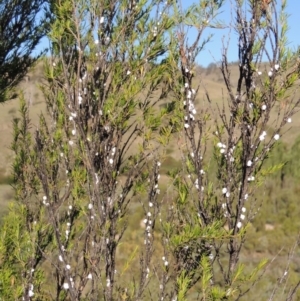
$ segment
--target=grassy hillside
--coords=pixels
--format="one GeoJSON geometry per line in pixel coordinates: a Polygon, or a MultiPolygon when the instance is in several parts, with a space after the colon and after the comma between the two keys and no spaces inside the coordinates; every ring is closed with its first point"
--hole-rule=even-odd
{"type": "MultiPolygon", "coordinates": [[[[199,84],[198,98],[196,102],[197,110],[208,110],[213,120],[218,114],[218,108],[222,109],[224,104],[227,108],[228,97],[226,93],[226,88],[223,81],[221,73],[216,64],[212,63],[207,68],[197,67],[196,72],[196,78],[194,82],[199,84]],[[206,95],[206,91],[208,92],[212,105],[209,105],[206,95]]],[[[14,99],[1,105],[0,116],[0,203],[7,202],[7,197],[4,197],[2,190],[7,190],[6,185],[10,183],[11,166],[13,155],[10,149],[13,129],[12,124],[13,119],[18,117],[19,104],[18,99],[14,99]]],[[[43,63],[41,60],[29,73],[27,77],[21,83],[18,88],[20,92],[22,91],[30,109],[30,117],[33,130],[37,126],[40,113],[45,111],[45,102],[41,91],[39,87],[41,85],[43,77],[43,63]]],[[[298,136],[300,132],[300,114],[298,113],[293,119],[290,128],[286,128],[287,133],[282,137],[282,141],[286,144],[288,148],[292,146],[294,141],[298,136]]],[[[178,147],[178,141],[172,141],[168,150],[168,164],[175,164],[180,159],[178,147]]],[[[236,83],[238,79],[238,68],[237,64],[231,64],[231,79],[232,83],[236,83]]],[[[273,120],[277,117],[278,110],[282,109],[282,105],[278,104],[273,112],[273,120]]]]}
{"type": "MultiPolygon", "coordinates": [[[[3,205],[1,211],[5,210],[5,205],[11,198],[12,193],[9,188],[11,169],[13,154],[10,148],[13,130],[12,125],[13,118],[18,118],[19,103],[17,98],[1,105],[0,116],[0,203],[3,205]]],[[[228,98],[226,92],[226,88],[223,81],[221,72],[215,63],[211,63],[207,68],[199,67],[196,68],[196,78],[195,83],[198,83],[199,87],[198,97],[196,102],[197,110],[207,110],[212,115],[213,119],[218,115],[218,108],[222,108],[224,104],[226,109],[228,98]],[[210,106],[206,96],[206,91],[208,92],[212,105],[210,106]]],[[[41,85],[43,77],[43,63],[41,60],[29,73],[27,77],[22,81],[18,88],[20,92],[22,91],[30,109],[30,116],[33,130],[37,126],[40,113],[45,111],[45,102],[41,91],[39,87],[41,85]]],[[[287,133],[281,138],[290,148],[300,132],[300,113],[293,118],[290,129],[286,127],[287,133]]],[[[180,161],[180,155],[178,145],[178,141],[172,141],[168,149],[166,165],[174,164],[176,167],[176,162],[180,161]]],[[[231,80],[233,84],[237,83],[239,70],[237,64],[231,64],[231,80]]],[[[273,113],[273,119],[275,119],[281,107],[279,103],[273,113]]],[[[213,126],[213,123],[209,124],[213,126]]]]}
{"type": "MultiPolygon", "coordinates": [[[[299,135],[300,117],[299,113],[292,119],[291,129],[286,128],[287,132],[281,140],[281,144],[270,159],[268,165],[282,162],[287,163],[282,171],[273,176],[260,187],[257,200],[257,207],[258,213],[256,218],[248,228],[248,239],[240,261],[253,265],[264,257],[271,258],[277,256],[276,261],[267,272],[268,278],[275,282],[278,277],[283,273],[287,262],[289,250],[293,246],[300,228],[300,222],[298,218],[300,214],[300,209],[298,205],[299,185],[300,176],[298,177],[296,165],[298,161],[298,154],[297,145],[300,144],[296,139],[299,135]]],[[[18,118],[18,100],[15,99],[1,105],[0,116],[0,207],[0,217],[6,212],[9,201],[13,200],[13,191],[11,187],[11,166],[13,159],[13,154],[10,148],[12,137],[12,122],[14,118],[18,118]]],[[[217,67],[212,64],[207,68],[198,68],[195,82],[199,82],[199,92],[196,104],[198,110],[210,110],[212,117],[218,116],[218,107],[221,108],[228,100],[221,73],[217,67]],[[212,102],[211,108],[205,94],[206,89],[212,102]]],[[[38,123],[39,114],[45,111],[45,103],[39,87],[43,77],[43,65],[40,61],[35,68],[29,72],[28,77],[20,84],[19,88],[23,93],[30,109],[30,115],[33,131],[38,123]]],[[[124,248],[124,261],[127,257],[126,252],[134,252],[134,242],[141,238],[142,228],[136,230],[136,226],[142,220],[143,214],[137,208],[133,208],[129,226],[133,230],[127,232],[122,248],[124,248]]],[[[179,146],[180,141],[172,141],[168,148],[162,167],[162,174],[171,168],[178,167],[181,162],[179,146]]],[[[300,272],[298,258],[294,257],[291,267],[291,277],[299,277],[300,272]]],[[[238,65],[231,64],[231,81],[236,84],[238,77],[238,65]]],[[[259,285],[267,295],[273,287],[263,281],[259,285]]],[[[166,186],[161,188],[162,196],[167,198],[168,194],[167,188],[168,186],[166,176],[166,186]]],[[[278,111],[282,109],[282,104],[278,104],[275,109],[271,120],[276,118],[278,111]]],[[[214,168],[212,163],[210,173],[214,175],[214,168]]],[[[251,301],[257,298],[254,291],[251,301]]]]}

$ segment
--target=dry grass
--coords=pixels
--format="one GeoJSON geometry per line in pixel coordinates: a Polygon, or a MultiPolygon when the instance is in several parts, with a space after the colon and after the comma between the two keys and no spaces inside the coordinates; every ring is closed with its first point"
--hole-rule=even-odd
{"type": "MultiPolygon", "coordinates": [[[[209,109],[209,104],[205,94],[206,89],[213,104],[211,115],[217,116],[218,112],[217,107],[218,105],[221,109],[224,103],[225,106],[228,99],[225,86],[223,83],[221,73],[218,68],[211,68],[209,69],[199,68],[200,72],[195,78],[194,83],[199,85],[199,91],[196,103],[197,111],[209,109]]],[[[7,180],[11,172],[11,166],[13,158],[13,154],[10,148],[13,130],[12,125],[13,119],[18,117],[19,103],[17,98],[1,105],[0,116],[0,157],[1,177],[7,180]]],[[[24,96],[30,108],[30,117],[33,129],[37,126],[40,113],[45,111],[45,102],[41,91],[38,86],[41,82],[43,77],[43,63],[39,62],[29,73],[27,78],[19,85],[19,89],[24,92],[24,96]]],[[[300,117],[299,112],[293,119],[292,127],[283,138],[283,141],[291,145],[292,143],[299,134],[300,124],[300,117]]],[[[168,148],[168,161],[176,162],[180,161],[180,144],[185,144],[177,137],[170,144],[168,148]]],[[[232,83],[236,83],[238,78],[238,66],[234,64],[230,66],[231,70],[231,77],[232,83]]],[[[4,202],[2,193],[3,187],[0,182],[0,205],[4,202]]],[[[272,119],[275,120],[280,106],[278,105],[274,111],[272,119]]],[[[139,142],[135,140],[135,145],[139,142]]],[[[214,130],[212,125],[211,131],[214,130]]]]}
{"type": "MultiPolygon", "coordinates": [[[[10,148],[12,137],[12,122],[14,118],[18,118],[18,100],[15,99],[1,105],[0,116],[0,207],[0,220],[6,214],[9,202],[13,199],[13,190],[9,184],[13,154],[10,148]]],[[[136,248],[143,238],[143,226],[142,222],[144,214],[140,206],[136,206],[139,202],[133,202],[129,209],[130,213],[130,218],[128,221],[128,227],[134,231],[126,231],[117,255],[119,259],[118,268],[123,276],[128,275],[128,279],[131,279],[131,275],[138,269],[138,266],[132,266],[127,269],[128,254],[136,254],[137,257],[140,252],[136,248]]],[[[198,80],[200,88],[196,103],[197,111],[210,109],[205,93],[204,87],[209,94],[210,98],[213,103],[213,115],[217,116],[217,106],[222,107],[228,100],[225,87],[221,80],[221,75],[219,70],[215,68],[209,71],[202,69],[201,80],[199,75],[196,77],[195,84],[198,80]]],[[[42,63],[40,63],[29,73],[30,81],[24,80],[20,85],[20,89],[23,90],[25,98],[30,106],[30,116],[33,130],[37,126],[40,113],[45,111],[45,103],[41,92],[38,86],[42,79],[42,63]]],[[[162,172],[164,173],[173,168],[179,167],[181,160],[181,146],[183,149],[185,142],[177,136],[168,146],[162,166],[162,172]]],[[[251,247],[251,257],[247,250],[241,256],[241,262],[253,267],[262,257],[271,256],[266,250],[262,253],[254,252],[255,248],[251,247]]],[[[299,136],[300,120],[299,112],[293,119],[292,127],[290,131],[283,137],[283,141],[292,146],[294,139],[299,136]]],[[[170,179],[163,175],[161,183],[166,186],[161,188],[161,193],[160,197],[165,202],[171,201],[174,192],[168,189],[170,179]]],[[[281,258],[280,267],[275,266],[275,269],[271,269],[266,274],[278,275],[279,269],[285,266],[286,258],[281,258]]],[[[238,67],[233,65],[231,72],[231,78],[233,83],[237,83],[238,73],[238,67]]],[[[158,240],[156,247],[156,253],[160,254],[162,250],[159,238],[159,232],[157,232],[158,240]]],[[[272,119],[274,120],[280,107],[278,106],[273,113],[272,119]]],[[[139,142],[137,138],[132,147],[136,147],[139,142]]],[[[266,291],[263,287],[259,292],[266,291]]],[[[154,256],[154,258],[160,258],[160,256],[154,256]]],[[[210,130],[215,131],[212,126],[210,130]]],[[[254,234],[256,239],[257,233],[254,234]]]]}

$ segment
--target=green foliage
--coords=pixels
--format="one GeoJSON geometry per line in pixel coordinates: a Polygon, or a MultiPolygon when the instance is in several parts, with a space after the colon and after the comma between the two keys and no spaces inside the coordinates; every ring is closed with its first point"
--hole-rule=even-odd
{"type": "Polygon", "coordinates": [[[186,297],[187,292],[189,287],[190,279],[185,274],[185,272],[181,272],[183,273],[177,278],[178,292],[178,300],[183,301],[187,300],[186,297]]]}
{"type": "MultiPolygon", "coordinates": [[[[24,293],[24,287],[31,288],[31,286],[38,287],[44,280],[43,274],[38,270],[34,269],[36,263],[40,260],[40,256],[36,250],[36,237],[40,230],[35,227],[31,233],[27,229],[29,215],[26,206],[15,205],[10,207],[8,215],[4,219],[2,223],[0,250],[0,296],[6,300],[15,300],[21,298],[24,293]]],[[[38,288],[35,291],[38,296],[38,288]]]]}
{"type": "Polygon", "coordinates": [[[0,103],[12,98],[16,96],[14,89],[27,73],[29,68],[37,61],[38,57],[33,57],[32,53],[41,39],[45,34],[45,21],[42,10],[46,0],[36,0],[32,1],[22,0],[1,0],[0,3],[0,85],[0,103]]]}
{"type": "MultiPolygon", "coordinates": [[[[227,49],[224,48],[221,69],[230,101],[227,115],[224,107],[212,127],[209,111],[197,111],[195,104],[197,93],[194,80],[195,59],[209,40],[201,36],[207,26],[220,27],[214,20],[223,1],[201,1],[184,11],[176,2],[147,1],[131,2],[120,0],[94,1],[50,1],[51,20],[49,36],[52,48],[51,58],[45,60],[45,82],[42,88],[47,104],[48,115],[40,115],[38,127],[32,129],[24,97],[20,97],[20,119],[15,119],[12,148],[15,153],[13,172],[17,203],[3,222],[0,246],[0,291],[7,299],[68,300],[236,300],[243,298],[261,278],[266,269],[266,259],[249,266],[240,259],[243,248],[247,251],[263,247],[271,242],[271,235],[261,238],[261,244],[253,241],[256,236],[255,231],[262,232],[264,227],[255,218],[261,204],[257,205],[256,197],[267,179],[276,179],[276,172],[281,171],[281,188],[286,173],[297,174],[288,164],[297,151],[297,141],[291,151],[291,158],[287,156],[285,146],[277,142],[285,125],[294,113],[297,105],[290,97],[295,89],[297,66],[293,66],[295,57],[286,50],[285,23],[279,28],[276,17],[261,15],[259,2],[250,2],[251,33],[243,18],[243,7],[241,1],[236,1],[236,31],[239,37],[239,76],[234,93],[227,61],[227,49]],[[281,36],[280,41],[273,50],[273,57],[267,56],[273,66],[268,75],[259,77],[258,70],[267,49],[266,44],[281,36]],[[289,104],[283,113],[279,112],[274,130],[269,129],[270,113],[276,102],[289,104]],[[181,161],[165,155],[176,140],[181,161]],[[194,42],[189,42],[185,33],[192,26],[197,32],[194,42]],[[8,296],[11,285],[16,296],[8,296]],[[167,99],[167,105],[161,105],[161,101],[167,99]]],[[[277,212],[261,211],[267,223],[276,214],[294,217],[297,208],[293,202],[284,208],[289,194],[280,191],[277,212]]],[[[277,232],[286,235],[293,226],[282,216],[283,229],[277,232]]],[[[261,203],[269,204],[272,192],[261,203]]]]}

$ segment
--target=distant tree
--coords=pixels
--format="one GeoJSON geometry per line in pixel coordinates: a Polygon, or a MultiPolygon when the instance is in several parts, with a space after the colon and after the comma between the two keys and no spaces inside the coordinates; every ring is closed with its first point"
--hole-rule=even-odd
{"type": "Polygon", "coordinates": [[[46,0],[0,0],[0,102],[4,102],[13,96],[12,90],[24,77],[28,70],[39,57],[32,57],[32,53],[43,36],[44,34],[44,16],[42,10],[46,0]]]}
{"type": "Polygon", "coordinates": [[[206,75],[208,75],[217,70],[218,69],[217,64],[212,62],[212,63],[209,64],[206,69],[206,75]]]}

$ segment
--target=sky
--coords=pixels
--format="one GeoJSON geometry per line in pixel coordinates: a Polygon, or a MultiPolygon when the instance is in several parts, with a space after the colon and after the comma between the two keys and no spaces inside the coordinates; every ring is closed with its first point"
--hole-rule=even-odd
{"type": "MultiPolygon", "coordinates": [[[[213,34],[212,40],[210,42],[200,54],[197,60],[198,64],[199,64],[205,67],[210,63],[220,61],[222,53],[221,49],[222,45],[222,39],[228,40],[228,34],[229,30],[219,29],[207,29],[206,34],[213,34]]],[[[292,50],[296,50],[300,44],[300,0],[287,0],[287,7],[286,12],[289,16],[288,20],[289,30],[287,34],[289,44],[288,45],[292,50]]],[[[238,61],[238,52],[236,47],[238,43],[237,36],[232,30],[230,36],[230,41],[228,55],[228,62],[238,61]]],[[[232,18],[231,14],[231,5],[230,0],[226,0],[225,3],[221,9],[222,13],[218,16],[218,20],[223,21],[223,23],[228,24],[232,18]]],[[[192,0],[182,0],[186,6],[196,2],[192,0]]],[[[277,0],[278,3],[281,3],[281,0],[277,0]]]]}
{"type": "MultiPolygon", "coordinates": [[[[229,29],[215,29],[207,28],[204,33],[203,38],[207,37],[208,35],[212,34],[213,36],[210,42],[206,45],[205,49],[201,52],[197,58],[197,63],[205,67],[211,63],[220,61],[222,52],[221,51],[222,44],[222,40],[227,41],[229,29]]],[[[289,43],[288,45],[292,50],[296,50],[300,44],[300,0],[287,0],[287,8],[286,12],[289,16],[288,20],[289,30],[287,34],[289,43]]],[[[238,60],[237,44],[238,42],[237,37],[233,30],[232,30],[230,35],[230,39],[228,55],[228,61],[233,62],[238,60]]],[[[231,0],[225,0],[225,3],[221,9],[221,12],[217,18],[225,24],[229,24],[232,17],[231,6],[231,0]]],[[[36,53],[40,52],[43,49],[49,47],[47,39],[43,39],[42,41],[36,50],[36,53]]],[[[199,2],[195,0],[181,0],[183,4],[183,7],[187,7],[193,3],[199,2]]],[[[190,38],[192,39],[194,35],[193,30],[190,34],[190,38]]],[[[277,0],[278,3],[281,3],[281,0],[277,0]]]]}

